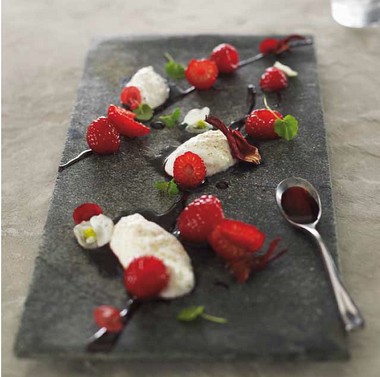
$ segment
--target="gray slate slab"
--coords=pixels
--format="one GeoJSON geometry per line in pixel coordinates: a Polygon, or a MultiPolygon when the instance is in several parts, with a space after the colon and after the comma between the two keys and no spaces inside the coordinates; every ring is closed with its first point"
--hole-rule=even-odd
{"type": "MultiPolygon", "coordinates": [[[[195,197],[205,193],[215,194],[221,199],[227,216],[255,224],[271,238],[280,235],[289,252],[266,270],[255,275],[244,285],[236,284],[219,259],[209,251],[191,253],[197,281],[196,289],[188,296],[166,303],[154,302],[143,305],[124,332],[114,350],[105,356],[85,352],[86,340],[97,329],[92,320],[92,311],[97,305],[108,304],[122,307],[126,298],[121,278],[99,272],[98,267],[78,245],[73,236],[72,210],[78,205],[88,201],[98,203],[111,218],[125,211],[132,212],[147,205],[157,211],[164,211],[174,200],[163,197],[152,189],[153,182],[163,177],[150,161],[169,146],[179,145],[184,134],[178,129],[152,130],[151,135],[137,140],[123,141],[120,153],[110,156],[93,156],[59,173],[45,228],[45,233],[16,343],[16,353],[23,357],[52,357],[166,360],[343,359],[348,357],[347,341],[325,273],[311,240],[288,225],[280,216],[274,200],[274,189],[282,179],[295,175],[308,179],[319,189],[324,211],[319,229],[337,260],[335,227],[328,159],[314,48],[309,46],[286,55],[280,60],[299,72],[299,78],[291,80],[289,88],[285,91],[279,110],[296,116],[300,122],[299,136],[293,142],[275,141],[261,143],[260,148],[264,161],[258,168],[239,168],[213,178],[195,197]],[[202,321],[186,324],[177,322],[175,318],[180,309],[190,305],[206,305],[207,312],[228,318],[228,324],[220,325],[202,321]],[[215,185],[219,178],[230,182],[227,190],[217,189],[215,185]],[[228,284],[229,290],[214,283],[218,280],[228,284]]],[[[261,37],[202,35],[198,36],[125,38],[104,39],[94,43],[88,55],[62,159],[66,161],[87,148],[85,137],[87,125],[98,116],[105,115],[108,104],[118,102],[122,79],[130,76],[142,66],[152,65],[163,74],[163,52],[168,51],[179,61],[186,63],[190,58],[206,56],[213,47],[222,42],[229,42],[237,46],[242,59],[256,54],[261,37]]],[[[263,70],[274,63],[271,57],[242,68],[235,75],[219,78],[215,90],[193,93],[178,104],[184,113],[194,107],[210,106],[213,114],[228,122],[242,115],[245,110],[246,84],[257,84],[263,70]]],[[[258,106],[262,107],[262,95],[258,96],[258,106]]],[[[276,98],[269,95],[269,102],[275,104],[276,98]]]]}

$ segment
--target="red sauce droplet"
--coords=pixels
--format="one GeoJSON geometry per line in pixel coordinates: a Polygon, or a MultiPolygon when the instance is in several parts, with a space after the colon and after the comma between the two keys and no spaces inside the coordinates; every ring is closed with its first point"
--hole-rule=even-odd
{"type": "Polygon", "coordinates": [[[319,212],[319,208],[318,204],[315,199],[311,196],[307,190],[301,187],[291,187],[284,192],[282,196],[281,201],[282,207],[284,211],[291,220],[297,223],[306,224],[312,223],[317,220],[319,212]]]}

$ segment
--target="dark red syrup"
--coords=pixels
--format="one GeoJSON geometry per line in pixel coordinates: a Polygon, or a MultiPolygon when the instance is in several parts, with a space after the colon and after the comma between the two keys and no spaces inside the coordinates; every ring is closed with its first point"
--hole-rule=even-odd
{"type": "Polygon", "coordinates": [[[319,212],[319,206],[317,202],[311,195],[307,190],[301,187],[291,187],[285,191],[282,195],[281,202],[282,207],[287,216],[293,221],[297,223],[305,224],[309,224],[314,222],[317,220],[319,212]]]}

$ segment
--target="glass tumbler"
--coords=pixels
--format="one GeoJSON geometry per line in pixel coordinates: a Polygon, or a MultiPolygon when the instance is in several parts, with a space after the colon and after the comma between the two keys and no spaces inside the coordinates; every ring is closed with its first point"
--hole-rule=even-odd
{"type": "Polygon", "coordinates": [[[371,26],[380,26],[380,0],[331,0],[332,15],[335,21],[344,26],[355,28],[361,28],[371,26]]]}

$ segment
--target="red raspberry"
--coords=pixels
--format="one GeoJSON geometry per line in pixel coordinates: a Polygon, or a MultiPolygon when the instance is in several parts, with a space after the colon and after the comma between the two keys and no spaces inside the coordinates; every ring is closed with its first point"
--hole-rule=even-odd
{"type": "Polygon", "coordinates": [[[137,87],[133,86],[128,86],[124,88],[123,89],[121,93],[120,98],[121,103],[128,107],[131,110],[133,110],[139,107],[139,106],[142,102],[142,98],[140,90],[137,87]]]}
{"type": "Polygon", "coordinates": [[[134,120],[136,114],[120,107],[114,105],[110,105],[108,109],[108,117],[113,124],[114,124],[116,128],[121,134],[131,138],[145,135],[150,133],[150,128],[141,123],[134,120]]]}
{"type": "Polygon", "coordinates": [[[239,61],[239,55],[237,49],[233,46],[227,43],[223,43],[215,47],[212,52],[210,59],[214,61],[217,65],[219,72],[224,73],[232,73],[237,69],[239,61]]]}
{"type": "Polygon", "coordinates": [[[206,167],[203,161],[200,156],[191,152],[187,152],[177,157],[174,163],[173,172],[174,179],[177,184],[183,188],[187,189],[191,189],[196,187],[200,185],[204,180],[206,176],[206,167]]]}
{"type": "Polygon", "coordinates": [[[99,327],[104,327],[110,332],[118,332],[122,330],[123,326],[122,319],[120,315],[120,311],[116,308],[111,306],[104,305],[96,307],[93,314],[95,321],[99,327]]]}
{"type": "Polygon", "coordinates": [[[216,226],[224,217],[222,206],[220,201],[217,197],[210,195],[203,195],[192,202],[183,210],[178,219],[178,227],[182,238],[187,241],[198,243],[206,243],[209,235],[216,226]]]}
{"type": "Polygon", "coordinates": [[[218,68],[215,62],[208,59],[204,59],[198,60],[193,59],[189,63],[185,71],[186,77],[189,83],[197,89],[201,90],[205,90],[211,88],[215,82],[217,78],[218,74],[218,68]]]}
{"type": "Polygon", "coordinates": [[[76,208],[73,213],[73,218],[75,223],[78,224],[82,222],[83,221],[87,221],[91,219],[91,217],[98,215],[103,213],[102,208],[96,204],[92,203],[84,203],[76,208]]]}
{"type": "Polygon", "coordinates": [[[139,299],[148,299],[157,297],[160,292],[166,287],[169,281],[169,274],[163,262],[159,259],[153,256],[143,256],[133,260],[129,265],[127,269],[124,270],[124,283],[127,290],[131,295],[139,299]]]}
{"type": "Polygon", "coordinates": [[[251,136],[257,139],[275,139],[280,137],[277,134],[274,129],[274,124],[277,118],[283,119],[282,114],[277,111],[271,111],[267,109],[257,109],[250,113],[247,118],[245,124],[246,132],[251,136]]]}
{"type": "Polygon", "coordinates": [[[262,40],[259,46],[259,51],[263,54],[269,54],[274,52],[279,48],[280,42],[278,39],[269,38],[262,40]]]}
{"type": "Polygon", "coordinates": [[[288,85],[288,81],[287,77],[284,72],[279,69],[274,67],[269,67],[271,68],[267,68],[261,77],[260,82],[260,86],[263,91],[273,92],[277,92],[282,90],[286,88],[288,85]]]}
{"type": "Polygon", "coordinates": [[[238,221],[225,219],[218,224],[209,236],[208,240],[214,251],[219,255],[228,260],[240,258],[258,251],[262,246],[265,239],[265,234],[258,230],[255,226],[238,221]]]}
{"type": "Polygon", "coordinates": [[[107,154],[114,153],[118,151],[120,146],[120,136],[118,132],[108,118],[104,117],[100,117],[92,122],[88,127],[86,136],[89,147],[95,152],[101,154],[107,154]]]}

